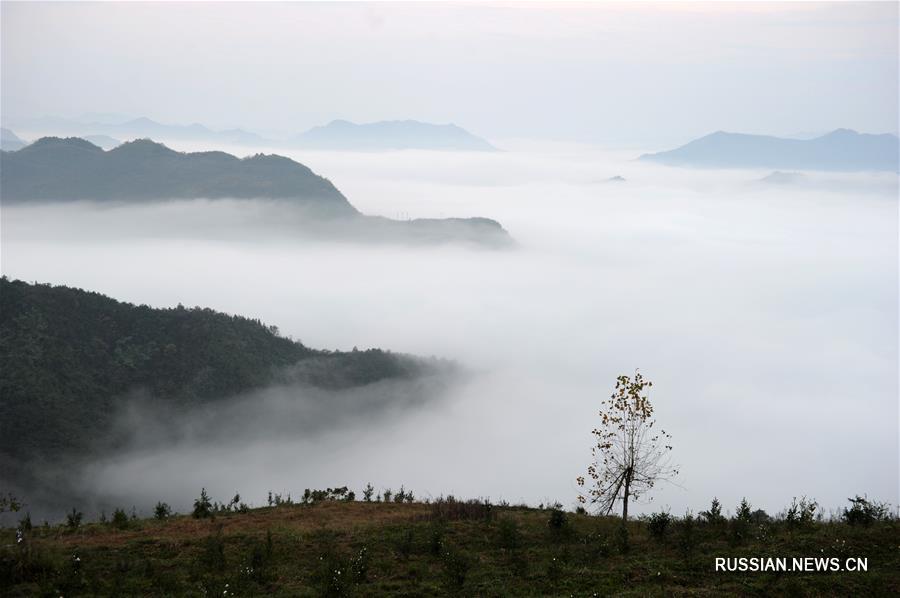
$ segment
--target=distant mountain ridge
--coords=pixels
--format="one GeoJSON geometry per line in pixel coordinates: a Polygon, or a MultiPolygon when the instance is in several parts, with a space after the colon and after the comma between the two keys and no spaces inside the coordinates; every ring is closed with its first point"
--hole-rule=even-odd
{"type": "Polygon", "coordinates": [[[21,122],[25,130],[40,131],[59,136],[74,136],[85,138],[102,136],[126,140],[146,138],[221,144],[291,148],[373,151],[409,149],[428,149],[450,151],[498,151],[490,143],[454,124],[434,124],[411,120],[383,121],[359,124],[344,120],[335,120],[323,126],[318,126],[287,139],[273,139],[239,128],[215,130],[199,123],[185,125],[161,123],[145,117],[126,119],[120,115],[88,115],[83,120],[54,117],[33,118],[21,122]]]}
{"type": "Polygon", "coordinates": [[[78,200],[215,198],[270,198],[300,200],[323,211],[339,215],[349,215],[358,213],[330,181],[317,175],[305,166],[282,156],[260,154],[242,159],[223,152],[181,153],[148,139],[127,142],[107,151],[83,139],[47,137],[39,140],[15,152],[3,152],[0,157],[0,197],[5,203],[35,200],[78,200]]]}
{"type": "MultiPolygon", "coordinates": [[[[264,145],[273,143],[259,135],[240,129],[215,130],[198,123],[186,125],[161,123],[145,117],[132,118],[116,122],[104,118],[100,115],[94,115],[97,120],[82,120],[54,117],[45,117],[26,120],[22,122],[25,129],[49,132],[55,135],[85,138],[101,135],[115,139],[131,140],[145,138],[243,145],[264,145]]],[[[113,114],[108,118],[116,118],[113,114]]]]}
{"type": "Polygon", "coordinates": [[[708,168],[761,168],[782,170],[859,171],[897,171],[900,160],[900,139],[894,134],[863,134],[847,129],[838,129],[825,135],[811,139],[788,139],[771,136],[716,132],[669,151],[642,155],[639,159],[669,165],[708,168]]]}
{"type": "Polygon", "coordinates": [[[12,131],[6,128],[0,128],[0,150],[7,151],[15,151],[27,145],[27,142],[20,138],[12,131]]]}
{"type": "Polygon", "coordinates": [[[303,234],[311,238],[360,242],[396,242],[422,244],[460,241],[496,247],[510,246],[511,238],[498,222],[485,218],[460,218],[396,220],[360,214],[331,182],[303,165],[283,156],[259,154],[244,158],[217,151],[186,153],[173,150],[160,143],[145,139],[125,143],[107,151],[81,138],[47,137],[14,152],[0,151],[0,201],[6,204],[83,200],[129,202],[142,202],[185,199],[284,200],[288,205],[276,226],[285,227],[290,234],[303,234]],[[296,211],[287,211],[288,207],[303,208],[299,219],[296,211]]]}
{"type": "Polygon", "coordinates": [[[359,124],[344,120],[334,120],[326,125],[315,127],[289,141],[293,145],[318,149],[374,151],[414,149],[482,151],[498,151],[495,147],[486,141],[453,124],[438,125],[411,120],[395,121],[383,121],[359,124]]]}

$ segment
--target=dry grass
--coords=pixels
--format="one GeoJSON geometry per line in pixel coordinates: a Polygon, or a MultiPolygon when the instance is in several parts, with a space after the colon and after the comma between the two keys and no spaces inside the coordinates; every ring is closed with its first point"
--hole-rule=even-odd
{"type": "Polygon", "coordinates": [[[395,596],[464,595],[479,596],[540,595],[759,595],[887,595],[900,593],[900,544],[896,521],[865,528],[836,523],[819,524],[800,533],[775,526],[764,544],[752,536],[738,545],[732,545],[727,527],[698,526],[690,553],[685,552],[676,527],[663,541],[651,537],[644,522],[629,522],[630,551],[622,553],[617,545],[616,519],[567,514],[563,529],[550,526],[551,510],[491,506],[491,517],[484,517],[484,506],[461,502],[445,505],[348,502],[325,502],[312,505],[283,505],[199,520],[184,515],[164,521],[138,520],[122,531],[96,522],[80,529],[38,528],[30,533],[24,547],[15,545],[15,530],[0,529],[0,595],[134,595],[149,596],[254,595],[305,596],[330,595],[395,596]],[[847,555],[869,557],[871,570],[865,574],[715,573],[711,567],[715,556],[808,556],[832,553],[839,544],[847,555]],[[364,551],[366,573],[353,573],[364,551]],[[73,566],[73,554],[81,559],[78,567],[73,566]]]}

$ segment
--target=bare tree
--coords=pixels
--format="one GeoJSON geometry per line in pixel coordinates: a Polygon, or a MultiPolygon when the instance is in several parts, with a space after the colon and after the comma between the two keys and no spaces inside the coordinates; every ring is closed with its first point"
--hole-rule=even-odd
{"type": "Polygon", "coordinates": [[[583,475],[577,478],[578,485],[582,487],[589,484],[585,494],[579,496],[579,502],[595,505],[597,510],[605,515],[611,513],[617,502],[622,501],[622,520],[627,521],[629,501],[640,497],[651,490],[657,481],[673,479],[679,472],[669,461],[671,436],[664,431],[654,429],[653,407],[645,393],[653,384],[645,380],[637,370],[633,380],[625,374],[617,378],[615,390],[610,399],[603,401],[600,413],[601,425],[591,432],[597,437],[597,444],[592,448],[593,462],[588,468],[589,483],[583,475]]]}

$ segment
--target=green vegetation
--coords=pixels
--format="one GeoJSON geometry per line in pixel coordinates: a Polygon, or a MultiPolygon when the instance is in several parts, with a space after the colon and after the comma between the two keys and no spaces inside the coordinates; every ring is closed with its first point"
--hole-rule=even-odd
{"type": "Polygon", "coordinates": [[[799,527],[789,522],[786,513],[751,525],[737,541],[733,529],[747,523],[736,518],[656,515],[629,520],[623,529],[621,518],[565,512],[557,505],[541,509],[448,498],[430,502],[350,501],[342,488],[308,493],[321,499],[246,510],[210,507],[209,517],[174,516],[130,520],[119,514],[111,522],[0,531],[0,587],[5,595],[95,595],[276,596],[583,595],[896,595],[900,590],[900,553],[897,549],[898,521],[879,509],[883,506],[858,496],[840,517],[827,521],[818,516],[799,527]],[[716,557],[805,557],[868,558],[868,572],[715,572],[716,557]],[[866,524],[847,514],[867,510],[874,517],[866,524]]]}
{"type": "Polygon", "coordinates": [[[88,451],[107,433],[117,405],[132,391],[145,392],[170,408],[186,409],[275,383],[300,383],[328,389],[351,388],[390,378],[411,378],[430,371],[430,362],[375,349],[363,351],[335,352],[313,350],[296,341],[280,336],[276,328],[251,319],[200,308],[157,309],[117,301],[100,294],[62,286],[27,283],[0,278],[0,453],[0,478],[6,463],[22,464],[25,460],[41,457],[70,456],[88,451]]]}

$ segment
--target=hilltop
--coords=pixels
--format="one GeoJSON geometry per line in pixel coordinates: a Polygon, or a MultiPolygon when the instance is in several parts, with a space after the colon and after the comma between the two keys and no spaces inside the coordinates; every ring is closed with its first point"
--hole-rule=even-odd
{"type": "Polygon", "coordinates": [[[140,200],[194,198],[273,198],[300,201],[324,214],[339,215],[356,215],[356,211],[330,181],[314,173],[305,166],[282,156],[258,154],[244,159],[219,151],[188,153],[178,152],[147,138],[125,143],[107,151],[85,139],[45,137],[15,152],[2,152],[0,191],[4,202],[44,200],[140,200]]]}
{"type": "MultiPolygon", "coordinates": [[[[254,319],[222,313],[206,308],[158,308],[121,302],[101,294],[68,287],[28,283],[0,278],[0,427],[0,473],[4,464],[20,473],[29,460],[88,454],[113,440],[109,435],[117,409],[126,403],[130,392],[138,390],[152,398],[157,411],[185,412],[200,406],[219,404],[236,395],[275,384],[302,385],[326,390],[360,387],[388,379],[410,379],[433,373],[447,365],[378,349],[347,352],[315,350],[279,334],[277,329],[254,319]]],[[[2,475],[9,483],[14,476],[2,475]]]]}
{"type": "Polygon", "coordinates": [[[314,149],[370,151],[402,150],[407,149],[484,151],[496,151],[496,148],[486,141],[453,124],[432,124],[412,120],[394,121],[383,121],[359,124],[344,120],[334,120],[326,125],[315,127],[295,137],[289,141],[293,145],[314,149]]]}
{"type": "Polygon", "coordinates": [[[16,151],[27,145],[27,142],[20,138],[12,131],[6,128],[0,128],[0,150],[7,151],[16,151]]]}
{"type": "Polygon", "coordinates": [[[360,242],[427,244],[461,242],[493,247],[507,247],[512,244],[510,236],[497,221],[481,217],[433,219],[394,220],[361,214],[333,184],[304,165],[283,156],[260,154],[242,158],[218,151],[186,153],[173,150],[163,144],[147,139],[126,142],[107,151],[85,139],[45,137],[17,151],[0,153],[0,199],[6,204],[83,200],[118,203],[205,199],[274,200],[281,202],[284,216],[277,224],[291,227],[291,234],[314,239],[360,242]]]}
{"type": "Polygon", "coordinates": [[[897,171],[900,158],[900,141],[896,135],[890,134],[873,135],[860,133],[847,129],[838,129],[825,135],[811,139],[790,139],[768,136],[721,132],[716,132],[669,151],[642,155],[639,159],[669,165],[708,168],[761,168],[779,170],[864,171],[897,171]]]}

